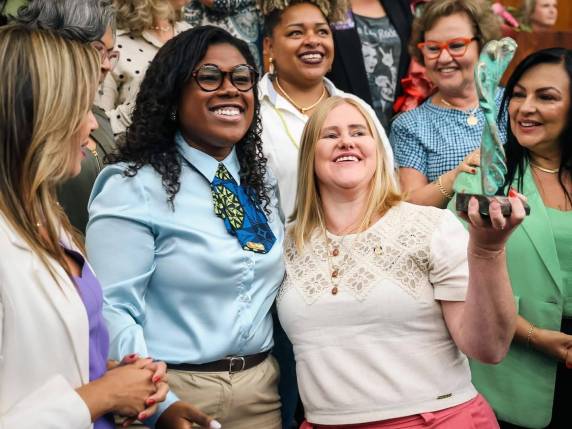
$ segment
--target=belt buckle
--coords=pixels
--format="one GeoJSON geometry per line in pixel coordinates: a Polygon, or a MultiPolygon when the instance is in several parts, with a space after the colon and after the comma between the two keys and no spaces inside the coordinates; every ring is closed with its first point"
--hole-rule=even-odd
{"type": "Polygon", "coordinates": [[[229,374],[233,374],[244,370],[246,365],[245,358],[242,356],[233,356],[229,357],[229,374]],[[233,370],[233,363],[236,361],[240,361],[242,364],[241,368],[237,370],[233,370]]]}

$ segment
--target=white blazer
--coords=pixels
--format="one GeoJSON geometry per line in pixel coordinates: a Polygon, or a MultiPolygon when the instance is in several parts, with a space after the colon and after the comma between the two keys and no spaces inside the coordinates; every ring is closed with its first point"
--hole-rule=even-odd
{"type": "Polygon", "coordinates": [[[63,279],[57,284],[38,257],[20,236],[16,234],[0,212],[0,429],[92,429],[90,413],[85,403],[74,390],[89,381],[89,330],[86,310],[76,287],[59,264],[53,263],[54,271],[63,279]]]}

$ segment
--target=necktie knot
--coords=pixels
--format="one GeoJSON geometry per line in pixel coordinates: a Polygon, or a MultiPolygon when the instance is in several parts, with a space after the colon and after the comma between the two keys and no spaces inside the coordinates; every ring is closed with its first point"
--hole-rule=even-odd
{"type": "Polygon", "coordinates": [[[217,179],[221,181],[230,181],[236,183],[236,182],[228,170],[222,162],[220,164],[219,162],[213,181],[217,179]]]}

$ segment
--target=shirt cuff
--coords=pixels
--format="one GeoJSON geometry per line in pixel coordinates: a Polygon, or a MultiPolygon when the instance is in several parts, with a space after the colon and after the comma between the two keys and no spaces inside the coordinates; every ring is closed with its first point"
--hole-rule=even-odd
{"type": "Polygon", "coordinates": [[[466,301],[467,287],[460,286],[458,283],[453,285],[443,285],[435,286],[434,291],[434,299],[442,301],[466,301]]]}

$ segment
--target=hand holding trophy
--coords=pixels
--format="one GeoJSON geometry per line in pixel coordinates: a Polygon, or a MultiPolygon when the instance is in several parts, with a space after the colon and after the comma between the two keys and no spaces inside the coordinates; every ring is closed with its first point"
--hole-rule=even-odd
{"type": "MultiPolygon", "coordinates": [[[[511,216],[511,206],[506,196],[496,195],[499,190],[503,187],[507,170],[505,153],[499,133],[497,124],[498,110],[495,100],[495,94],[502,76],[512,59],[517,47],[516,42],[510,38],[504,38],[499,41],[495,40],[491,41],[484,46],[475,69],[475,79],[480,106],[484,113],[485,121],[480,150],[480,166],[476,173],[478,180],[472,175],[460,172],[453,187],[456,194],[456,211],[467,212],[470,198],[475,197],[478,201],[480,214],[488,217],[490,201],[497,200],[501,205],[501,209],[504,216],[511,216]]],[[[530,212],[530,208],[525,202],[525,209],[527,216],[530,212]]]]}

